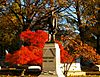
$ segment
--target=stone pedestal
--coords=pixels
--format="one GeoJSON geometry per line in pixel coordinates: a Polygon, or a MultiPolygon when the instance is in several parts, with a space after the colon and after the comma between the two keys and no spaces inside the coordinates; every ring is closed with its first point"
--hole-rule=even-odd
{"type": "Polygon", "coordinates": [[[49,43],[45,44],[45,46],[43,52],[43,64],[42,68],[43,66],[42,70],[43,68],[42,73],[39,77],[64,77],[64,76],[60,68],[60,50],[58,44],[54,43],[49,43]]]}

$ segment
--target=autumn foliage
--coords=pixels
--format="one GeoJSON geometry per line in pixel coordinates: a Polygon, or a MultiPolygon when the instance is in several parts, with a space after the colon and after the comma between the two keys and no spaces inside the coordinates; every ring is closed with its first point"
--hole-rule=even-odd
{"type": "Polygon", "coordinates": [[[73,57],[66,51],[62,45],[62,43],[56,40],[56,43],[58,43],[60,50],[61,62],[62,63],[71,63],[73,61],[73,57]]]}
{"type": "Polygon", "coordinates": [[[81,40],[77,39],[70,39],[67,37],[68,38],[64,37],[62,40],[65,42],[65,41],[69,41],[69,44],[66,45],[65,43],[65,49],[69,52],[70,52],[70,53],[73,57],[77,57],[76,58],[81,56],[85,58],[84,59],[83,61],[85,61],[89,60],[93,61],[94,64],[100,64],[100,55],[96,53],[96,49],[91,46],[89,46],[89,45],[82,42],[81,40]]]}
{"type": "Polygon", "coordinates": [[[38,48],[43,48],[45,43],[48,39],[48,34],[45,32],[41,30],[37,30],[36,32],[33,32],[29,30],[25,30],[27,31],[22,32],[20,35],[21,40],[24,42],[26,42],[33,46],[40,47],[38,48]]]}
{"type": "MultiPolygon", "coordinates": [[[[42,53],[44,45],[46,44],[44,43],[48,41],[48,34],[45,32],[41,30],[37,30],[36,32],[33,32],[29,30],[25,30],[27,31],[22,32],[20,35],[21,40],[24,42],[28,43],[28,45],[27,46],[23,46],[18,50],[16,51],[12,54],[10,54],[10,53],[6,55],[6,60],[5,58],[6,62],[9,62],[13,64],[21,64],[22,66],[22,64],[37,65],[42,65],[43,59],[42,61],[43,58],[42,57],[43,53],[42,53]]],[[[63,63],[72,61],[73,59],[68,53],[68,52],[64,50],[64,48],[60,42],[58,41],[55,42],[58,43],[59,46],[61,51],[61,62],[63,62],[63,63]]]]}

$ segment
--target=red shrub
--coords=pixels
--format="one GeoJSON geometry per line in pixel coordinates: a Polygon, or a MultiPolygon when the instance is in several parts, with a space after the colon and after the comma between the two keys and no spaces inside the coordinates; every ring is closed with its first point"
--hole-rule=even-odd
{"type": "MultiPolygon", "coordinates": [[[[44,46],[46,41],[48,41],[48,34],[45,32],[41,30],[37,30],[36,32],[33,32],[29,30],[22,32],[20,35],[21,40],[23,40],[23,42],[27,42],[26,41],[31,44],[29,45],[31,46],[23,46],[18,50],[14,52],[16,53],[12,54],[7,54],[5,59],[7,63],[8,62],[9,62],[13,64],[30,64],[41,65],[43,61],[42,58],[43,53],[42,52],[44,46]]],[[[61,55],[60,53],[61,57],[61,62],[63,63],[67,62],[71,62],[73,59],[68,53],[68,52],[64,50],[64,48],[60,42],[58,41],[55,42],[59,44],[61,55]]]]}

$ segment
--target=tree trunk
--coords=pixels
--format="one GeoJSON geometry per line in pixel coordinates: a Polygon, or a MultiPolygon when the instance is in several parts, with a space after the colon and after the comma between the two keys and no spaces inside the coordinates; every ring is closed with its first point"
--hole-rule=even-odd
{"type": "Polygon", "coordinates": [[[80,16],[79,6],[79,2],[77,0],[76,3],[76,10],[78,22],[78,26],[79,28],[81,41],[85,42],[84,41],[84,30],[83,30],[81,21],[80,16]]]}
{"type": "Polygon", "coordinates": [[[97,53],[100,54],[100,40],[99,42],[100,38],[98,34],[97,39],[97,53]]]}
{"type": "MultiPolygon", "coordinates": [[[[100,24],[100,9],[95,13],[97,13],[96,16],[97,21],[96,26],[97,24],[97,31],[98,29],[96,36],[97,34],[97,47],[96,50],[97,48],[97,53],[100,54],[100,32],[99,34],[100,30],[99,32],[100,28],[99,30],[100,26],[99,28],[100,24]]],[[[100,8],[100,3],[97,3],[97,7],[100,8]]]]}

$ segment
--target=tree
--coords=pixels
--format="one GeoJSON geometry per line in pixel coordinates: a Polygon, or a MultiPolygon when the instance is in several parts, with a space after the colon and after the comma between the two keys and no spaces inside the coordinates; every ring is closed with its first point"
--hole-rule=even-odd
{"type": "Polygon", "coordinates": [[[93,31],[93,27],[96,31],[94,32],[92,31],[94,35],[98,36],[97,37],[97,50],[100,55],[100,33],[99,35],[100,29],[100,25],[99,27],[100,21],[100,1],[97,1],[96,4],[96,9],[95,13],[97,14],[95,14],[97,22],[96,23],[94,28],[93,26],[92,29],[93,31]]]}
{"type": "MultiPolygon", "coordinates": [[[[93,38],[93,34],[94,35],[98,38],[96,39],[97,40],[96,45],[96,47],[94,46],[97,50],[98,54],[100,50],[99,49],[99,39],[100,35],[99,34],[100,28],[98,24],[100,23],[99,18],[100,18],[99,16],[99,12],[100,8],[99,5],[100,1],[99,0],[95,0],[92,2],[86,3],[87,7],[88,6],[86,11],[88,12],[82,16],[87,15],[86,19],[86,23],[85,30],[88,30],[88,34],[86,32],[84,33],[88,35],[89,34],[90,35],[89,39],[93,38]],[[93,30],[94,27],[95,33],[93,30]],[[87,11],[88,10],[90,11],[87,11]]],[[[95,41],[94,39],[93,41],[90,42],[92,42],[95,41]]],[[[87,37],[87,39],[88,39],[88,38],[87,37]]]]}
{"type": "MultiPolygon", "coordinates": [[[[96,40],[94,36],[95,35],[97,37],[93,32],[91,32],[92,27],[94,26],[96,28],[96,26],[97,20],[99,24],[99,21],[97,17],[99,17],[98,13],[99,14],[97,11],[99,11],[99,7],[97,7],[98,3],[100,3],[98,0],[90,0],[92,1],[87,0],[83,1],[84,0],[73,0],[75,1],[70,1],[70,2],[72,5],[68,8],[61,14],[59,15],[64,18],[61,18],[64,20],[66,24],[69,24],[78,30],[79,32],[80,37],[83,42],[88,44],[94,47],[95,49],[96,47],[98,52],[99,51],[98,49],[99,45],[98,43],[100,42],[97,42],[97,46],[96,44],[96,40]]],[[[99,26],[98,28],[97,26],[98,29],[96,29],[96,34],[97,33],[99,33],[99,26]]]]}
{"type": "MultiPolygon", "coordinates": [[[[51,1],[45,0],[14,0],[12,3],[12,0],[9,1],[4,4],[2,4],[3,6],[7,8],[6,11],[2,11],[2,10],[0,11],[2,15],[0,16],[4,15],[8,15],[6,16],[10,15],[14,20],[18,22],[18,24],[17,25],[21,28],[16,32],[17,34],[16,33],[17,37],[21,32],[21,31],[25,31],[27,29],[35,30],[40,29],[48,29],[48,25],[50,25],[50,23],[51,23],[49,19],[52,16],[53,17],[51,13],[53,11],[58,17],[57,16],[58,20],[58,26],[60,26],[58,30],[58,31],[61,30],[61,25],[63,22],[67,24],[64,26],[68,26],[69,23],[73,28],[74,30],[71,31],[75,32],[77,29],[80,33],[79,32],[81,39],[84,43],[88,43],[85,40],[87,36],[87,39],[92,38],[87,35],[92,36],[92,33],[89,31],[90,27],[94,25],[96,21],[96,18],[94,12],[95,14],[95,10],[93,11],[91,10],[95,9],[94,5],[96,5],[95,3],[99,0],[94,0],[90,1],[88,0],[84,1],[80,0],[56,0],[58,1],[50,0],[51,1]],[[7,11],[8,9],[10,11],[7,11]]],[[[10,19],[9,20],[10,16],[8,19],[8,20],[13,23],[15,22],[10,19]]],[[[65,33],[67,32],[64,29],[65,33]]]]}
{"type": "Polygon", "coordinates": [[[84,57],[84,61],[90,60],[93,61],[94,64],[100,64],[100,59],[99,61],[100,55],[96,53],[96,49],[91,46],[87,45],[89,44],[84,44],[81,40],[77,38],[75,39],[71,39],[67,37],[68,38],[64,37],[63,40],[65,42],[66,42],[66,41],[70,43],[65,43],[65,46],[64,44],[65,48],[64,46],[65,50],[67,50],[73,57],[77,58],[78,57],[84,57]]]}
{"type": "Polygon", "coordinates": [[[2,4],[0,5],[3,6],[0,11],[0,15],[1,13],[0,18],[1,16],[0,20],[2,23],[0,23],[0,25],[2,33],[0,34],[1,38],[2,42],[0,44],[4,47],[3,50],[1,46],[1,48],[4,52],[5,49],[9,49],[8,47],[13,45],[14,47],[14,44],[12,44],[15,40],[14,40],[15,38],[17,42],[18,43],[20,42],[16,39],[17,38],[15,37],[19,38],[19,34],[23,31],[25,31],[27,29],[34,30],[32,31],[39,29],[45,29],[47,28],[47,24],[50,24],[50,20],[48,23],[48,19],[51,15],[52,10],[53,11],[58,12],[58,11],[62,11],[61,7],[63,7],[63,3],[65,2],[62,3],[58,0],[56,5],[53,0],[47,1],[49,0],[41,0],[43,1],[37,0],[17,0],[11,1],[13,0],[9,0],[5,1],[5,5],[4,2],[1,1],[2,4]],[[5,43],[3,43],[3,40],[4,39],[6,39],[5,43]],[[4,38],[2,40],[2,36],[4,38]],[[9,37],[13,37],[12,39],[9,37]],[[4,21],[6,23],[3,23],[4,21]],[[9,25],[8,23],[9,21],[9,25]],[[2,29],[3,27],[3,31],[2,29]],[[3,36],[1,35],[5,35],[3,36]],[[52,8],[53,7],[55,8],[52,8]],[[4,9],[6,10],[3,10],[4,9]]]}
{"type": "Polygon", "coordinates": [[[17,46],[19,39],[18,35],[17,37],[16,35],[21,31],[21,26],[19,25],[18,24],[16,20],[17,19],[13,19],[15,18],[10,15],[2,15],[2,17],[0,17],[0,22],[3,22],[1,23],[0,24],[0,41],[1,39],[0,44],[0,51],[3,52],[6,50],[4,49],[9,49],[11,46],[11,51],[12,51],[19,48],[18,44],[17,46]],[[8,20],[8,19],[12,19],[13,20],[8,20]],[[15,47],[14,48],[14,46],[15,46],[15,47]]]}

